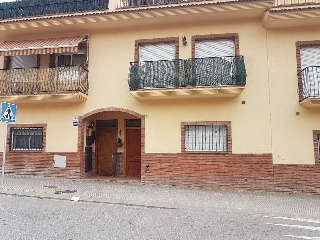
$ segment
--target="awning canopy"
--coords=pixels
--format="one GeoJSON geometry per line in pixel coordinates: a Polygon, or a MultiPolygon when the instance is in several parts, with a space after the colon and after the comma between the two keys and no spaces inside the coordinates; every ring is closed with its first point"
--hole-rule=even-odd
{"type": "Polygon", "coordinates": [[[9,56],[22,55],[45,54],[59,53],[70,52],[78,52],[79,43],[83,41],[87,40],[87,36],[77,36],[75,37],[52,38],[46,39],[27,40],[17,41],[5,41],[0,44],[0,56],[9,56]]]}

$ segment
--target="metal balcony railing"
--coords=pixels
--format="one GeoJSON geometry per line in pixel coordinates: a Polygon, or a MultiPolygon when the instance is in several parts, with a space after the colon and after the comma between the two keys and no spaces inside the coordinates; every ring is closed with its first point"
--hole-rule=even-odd
{"type": "Polygon", "coordinates": [[[307,5],[320,4],[320,0],[276,0],[273,6],[277,7],[282,6],[292,6],[307,5]]]}
{"type": "Polygon", "coordinates": [[[174,3],[189,2],[187,1],[191,2],[191,0],[120,0],[120,8],[140,7],[146,6],[159,5],[176,4],[174,3]]]}
{"type": "Polygon", "coordinates": [[[109,0],[40,0],[21,0],[17,1],[6,2],[0,3],[0,19],[18,18],[39,16],[61,14],[66,13],[70,13],[91,11],[100,10],[104,10],[108,9],[109,0]]]}
{"type": "Polygon", "coordinates": [[[72,66],[70,67],[44,68],[20,69],[0,70],[0,95],[24,95],[47,94],[68,93],[72,93],[79,92],[84,94],[88,93],[88,71],[81,66],[72,66]]]}
{"type": "Polygon", "coordinates": [[[246,83],[246,71],[243,56],[238,56],[234,57],[219,57],[203,58],[181,59],[166,61],[130,62],[129,83],[130,90],[165,88],[201,87],[228,86],[244,86],[246,83]]]}
{"type": "Polygon", "coordinates": [[[299,71],[298,76],[301,77],[302,83],[302,91],[299,93],[303,95],[299,97],[301,101],[302,100],[309,98],[320,98],[320,66],[311,66],[304,68],[300,73],[299,71]]]}

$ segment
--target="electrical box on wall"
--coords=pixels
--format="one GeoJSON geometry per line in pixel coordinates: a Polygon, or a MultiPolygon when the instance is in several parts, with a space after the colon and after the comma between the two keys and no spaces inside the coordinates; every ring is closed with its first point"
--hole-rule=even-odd
{"type": "Polygon", "coordinates": [[[66,168],[66,156],[60,155],[54,155],[54,168],[66,168]]]}

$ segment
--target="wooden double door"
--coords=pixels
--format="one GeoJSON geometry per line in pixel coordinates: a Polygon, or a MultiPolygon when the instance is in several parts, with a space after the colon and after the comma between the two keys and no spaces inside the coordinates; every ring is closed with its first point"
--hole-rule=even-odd
{"type": "MultiPolygon", "coordinates": [[[[113,172],[112,158],[113,154],[117,152],[117,148],[116,143],[118,137],[117,134],[117,127],[102,127],[97,129],[96,149],[97,153],[96,155],[97,159],[97,174],[99,175],[112,176],[113,172]]],[[[125,144],[125,168],[127,176],[141,176],[141,129],[131,129],[126,129],[125,144]]]]}

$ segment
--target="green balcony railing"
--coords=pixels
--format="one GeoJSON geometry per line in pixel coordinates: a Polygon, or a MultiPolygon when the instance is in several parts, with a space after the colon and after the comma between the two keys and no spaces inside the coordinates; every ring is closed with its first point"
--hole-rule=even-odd
{"type": "Polygon", "coordinates": [[[88,94],[88,71],[81,66],[72,66],[70,67],[44,68],[20,69],[0,70],[0,96],[21,95],[50,94],[73,93],[79,93],[88,94]]]}
{"type": "Polygon", "coordinates": [[[108,7],[109,0],[15,0],[17,1],[6,2],[0,3],[0,19],[20,18],[25,17],[30,17],[39,16],[60,14],[69,13],[82,12],[100,10],[106,10],[108,7]]]}
{"type": "Polygon", "coordinates": [[[230,86],[244,86],[246,83],[246,71],[243,56],[237,56],[233,57],[220,57],[202,58],[184,59],[156,61],[140,62],[134,62],[130,63],[129,80],[129,84],[130,90],[165,88],[201,87],[230,86]]]}

